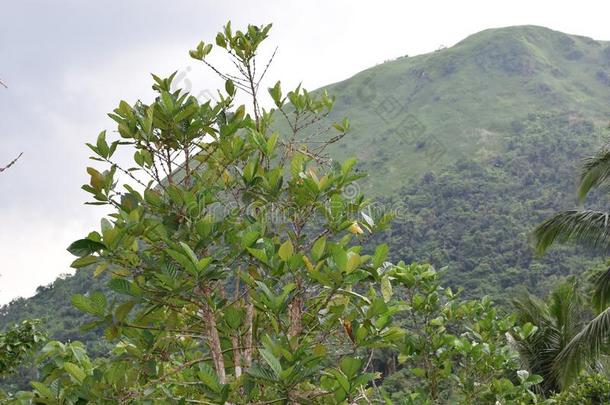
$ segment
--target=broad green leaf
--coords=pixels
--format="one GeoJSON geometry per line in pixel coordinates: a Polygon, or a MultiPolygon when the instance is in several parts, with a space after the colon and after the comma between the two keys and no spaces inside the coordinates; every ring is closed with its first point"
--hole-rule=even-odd
{"type": "Polygon", "coordinates": [[[361,258],[358,254],[353,252],[349,252],[347,255],[348,258],[345,270],[347,274],[351,273],[359,267],[361,263],[361,258]]]}
{"type": "Polygon", "coordinates": [[[350,357],[344,357],[340,363],[340,367],[344,374],[350,379],[355,377],[360,370],[362,366],[362,360],[356,358],[350,357]]]}
{"type": "Polygon", "coordinates": [[[86,312],[91,314],[95,314],[95,311],[91,302],[89,298],[81,294],[77,294],[77,295],[72,296],[71,301],[74,306],[75,307],[81,311],[86,312]]]}
{"type": "Polygon", "coordinates": [[[74,242],[66,249],[72,254],[79,257],[84,257],[90,255],[99,251],[106,248],[106,247],[103,243],[95,241],[85,238],[86,239],[81,239],[74,242]]]}
{"type": "Polygon", "coordinates": [[[341,272],[345,272],[347,269],[348,258],[347,254],[343,248],[343,247],[339,246],[335,246],[333,250],[333,259],[337,267],[341,272]]]}
{"type": "Polygon", "coordinates": [[[192,259],[181,253],[171,249],[167,249],[166,252],[187,271],[195,276],[197,274],[197,270],[196,265],[197,262],[193,263],[192,259]]]}
{"type": "Polygon", "coordinates": [[[392,285],[388,275],[384,275],[381,280],[380,286],[383,298],[386,303],[389,302],[392,296],[392,285]]]}
{"type": "Polygon", "coordinates": [[[260,261],[266,264],[268,261],[265,251],[260,249],[251,248],[247,248],[247,249],[249,253],[260,261]]]}
{"type": "Polygon", "coordinates": [[[381,266],[384,262],[387,256],[389,249],[387,244],[382,244],[376,247],[375,254],[373,255],[372,262],[373,266],[377,268],[381,266]]]}
{"type": "Polygon", "coordinates": [[[70,267],[77,269],[79,268],[86,267],[93,264],[97,263],[99,261],[99,257],[88,255],[90,256],[87,256],[81,257],[73,261],[70,267]]]}
{"type": "Polygon", "coordinates": [[[34,381],[30,382],[30,383],[39,394],[44,398],[46,398],[52,400],[56,398],[56,397],[53,391],[44,384],[40,382],[34,381]]]}
{"type": "Polygon", "coordinates": [[[241,244],[242,248],[246,249],[246,248],[250,247],[256,242],[260,235],[258,231],[250,231],[245,233],[242,237],[241,244]]]}
{"type": "Polygon", "coordinates": [[[278,254],[280,258],[284,261],[288,261],[292,256],[294,252],[293,246],[291,241],[288,239],[281,245],[278,251],[278,254]]]}
{"type": "Polygon", "coordinates": [[[312,256],[314,260],[316,262],[320,260],[324,254],[325,249],[326,245],[326,236],[322,236],[314,242],[311,252],[312,252],[312,256]]]}
{"type": "Polygon", "coordinates": [[[86,377],[86,373],[77,365],[73,363],[69,362],[65,362],[64,365],[64,369],[73,377],[80,383],[82,383],[86,377]]]}

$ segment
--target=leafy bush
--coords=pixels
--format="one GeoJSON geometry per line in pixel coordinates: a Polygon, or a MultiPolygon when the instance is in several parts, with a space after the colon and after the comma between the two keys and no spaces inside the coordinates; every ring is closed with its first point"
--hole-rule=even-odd
{"type": "Polygon", "coordinates": [[[558,405],[589,405],[606,404],[610,403],[610,381],[607,376],[600,374],[581,375],[577,381],[566,390],[552,398],[554,403],[558,405]]]}

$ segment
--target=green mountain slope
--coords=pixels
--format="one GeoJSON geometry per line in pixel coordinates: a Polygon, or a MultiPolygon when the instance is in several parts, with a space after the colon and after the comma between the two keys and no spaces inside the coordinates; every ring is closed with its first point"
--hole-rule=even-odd
{"type": "MultiPolygon", "coordinates": [[[[429,261],[438,266],[447,266],[445,276],[452,285],[465,287],[470,295],[495,294],[500,299],[514,288],[525,286],[536,291],[545,290],[555,277],[581,271],[596,261],[595,257],[575,247],[561,247],[542,259],[535,259],[528,243],[528,234],[540,220],[554,211],[575,205],[574,191],[580,159],[594,152],[602,142],[610,110],[610,43],[565,34],[539,27],[525,26],[487,30],[467,38],[451,48],[415,57],[405,57],[373,67],[326,89],[338,96],[333,118],[351,117],[353,132],[328,153],[338,157],[356,156],[369,176],[359,183],[360,188],[380,201],[375,208],[396,211],[398,216],[391,230],[380,237],[392,245],[393,259],[429,261]]],[[[83,338],[75,329],[84,319],[70,307],[69,295],[101,287],[87,272],[81,271],[74,277],[56,283],[33,298],[16,302],[0,310],[0,328],[25,317],[47,317],[53,335],[65,338],[83,338]]]]}
{"type": "Polygon", "coordinates": [[[514,288],[525,286],[537,292],[545,291],[556,277],[580,272],[595,263],[595,257],[576,247],[562,247],[539,259],[534,256],[527,237],[536,224],[553,212],[575,206],[574,191],[581,159],[594,153],[604,140],[610,109],[610,43],[562,33],[541,27],[525,26],[487,30],[471,36],[451,48],[415,57],[404,57],[364,71],[347,80],[328,87],[329,92],[339,94],[334,119],[350,116],[354,132],[331,152],[336,156],[357,156],[368,178],[360,183],[361,189],[383,201],[375,208],[397,212],[398,216],[390,233],[381,238],[391,244],[394,259],[429,261],[438,266],[448,266],[445,277],[450,284],[465,287],[467,295],[495,294],[500,301],[514,288]]]}
{"type": "Polygon", "coordinates": [[[337,149],[342,156],[356,155],[372,177],[379,173],[385,174],[369,182],[368,188],[378,195],[396,190],[402,182],[462,158],[481,159],[504,150],[513,122],[525,119],[529,113],[551,112],[591,120],[596,126],[606,124],[610,91],[610,43],[593,41],[587,38],[568,35],[541,27],[525,26],[487,30],[467,38],[451,48],[415,57],[405,57],[368,69],[347,80],[328,87],[329,92],[339,95],[334,116],[350,116],[354,130],[352,136],[337,149]]]}

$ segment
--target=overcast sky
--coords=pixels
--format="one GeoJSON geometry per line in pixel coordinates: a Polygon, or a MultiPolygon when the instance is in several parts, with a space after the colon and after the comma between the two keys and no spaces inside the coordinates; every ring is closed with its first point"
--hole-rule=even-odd
{"type": "Polygon", "coordinates": [[[250,23],[274,23],[268,47],[279,47],[274,66],[268,75],[287,84],[302,82],[311,89],[344,79],[368,67],[398,56],[430,52],[442,45],[449,46],[482,29],[512,25],[533,24],[604,40],[610,40],[609,7],[600,1],[403,1],[208,1],[198,0],[154,1],[106,0],[102,1],[64,0],[2,0],[0,31],[0,79],[10,87],[0,90],[0,167],[21,152],[25,153],[18,163],[0,176],[0,305],[18,296],[32,296],[37,286],[51,283],[59,274],[68,272],[72,257],[64,250],[70,242],[97,228],[102,210],[82,205],[87,196],[79,187],[88,180],[85,171],[88,153],[84,143],[93,141],[101,130],[114,128],[106,115],[123,99],[133,103],[136,99],[151,100],[151,72],[163,75],[179,70],[185,74],[183,84],[191,83],[195,93],[216,87],[217,83],[188,57],[188,51],[200,40],[211,40],[229,18],[236,29],[250,23]]]}

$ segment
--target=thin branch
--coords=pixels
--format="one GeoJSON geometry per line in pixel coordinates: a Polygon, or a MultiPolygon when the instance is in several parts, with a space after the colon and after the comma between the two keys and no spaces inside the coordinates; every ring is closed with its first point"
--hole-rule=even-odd
{"type": "Polygon", "coordinates": [[[265,67],[262,74],[261,75],[256,84],[256,85],[257,90],[259,86],[272,62],[277,52],[278,48],[277,46],[265,67]]]}
{"type": "MultiPolygon", "coordinates": [[[[4,171],[14,165],[20,158],[23,154],[23,152],[20,153],[20,154],[7,165],[3,167],[0,167],[0,173],[4,171]]],[[[1,85],[1,81],[0,83],[1,85]]]]}

